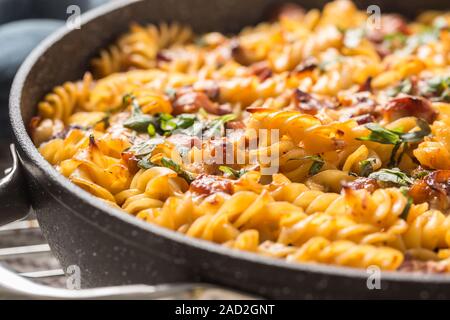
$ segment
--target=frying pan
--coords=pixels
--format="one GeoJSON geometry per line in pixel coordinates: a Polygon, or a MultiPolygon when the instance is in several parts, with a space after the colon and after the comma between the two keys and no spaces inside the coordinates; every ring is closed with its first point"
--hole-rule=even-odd
{"type": "MultiPolygon", "coordinates": [[[[196,239],[144,222],[111,207],[71,183],[57,172],[37,151],[25,129],[35,111],[36,103],[53,87],[65,81],[79,79],[88,67],[88,60],[126,29],[130,22],[153,23],[161,21],[177,21],[190,25],[198,32],[212,31],[237,32],[241,27],[261,21],[267,9],[283,1],[271,0],[176,0],[150,1],[116,1],[83,15],[81,30],[61,29],[47,39],[32,52],[20,69],[13,83],[10,100],[10,116],[18,158],[8,175],[0,181],[0,224],[17,219],[30,208],[35,212],[51,248],[63,266],[78,265],[81,271],[81,285],[86,288],[111,285],[198,282],[210,283],[232,288],[269,298],[450,298],[450,276],[388,272],[381,273],[381,289],[367,289],[368,273],[364,270],[323,265],[295,264],[226,248],[216,244],[196,239]]],[[[358,1],[361,8],[377,3],[383,12],[396,11],[411,17],[425,9],[448,9],[448,2],[438,0],[398,2],[387,1],[358,1]]],[[[321,7],[325,1],[297,1],[305,7],[321,7]]]]}

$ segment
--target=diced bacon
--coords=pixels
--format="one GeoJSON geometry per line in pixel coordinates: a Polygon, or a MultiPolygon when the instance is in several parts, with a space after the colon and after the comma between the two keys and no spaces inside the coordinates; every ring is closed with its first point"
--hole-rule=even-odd
{"type": "Polygon", "coordinates": [[[273,73],[268,62],[267,61],[263,61],[254,64],[250,66],[250,69],[251,73],[259,78],[261,82],[263,82],[272,76],[273,73]]]}
{"type": "Polygon", "coordinates": [[[324,108],[333,108],[333,105],[327,101],[322,101],[316,98],[312,95],[308,93],[298,89],[296,89],[293,94],[293,100],[296,108],[302,112],[309,114],[314,115],[320,110],[324,108]]]}
{"type": "Polygon", "coordinates": [[[232,194],[233,190],[233,185],[231,180],[227,179],[218,176],[202,174],[191,183],[190,187],[190,191],[202,195],[210,195],[218,192],[222,192],[232,194]]]}
{"type": "Polygon", "coordinates": [[[411,96],[404,96],[398,98],[392,99],[383,109],[383,116],[386,121],[393,121],[403,117],[412,116],[423,119],[429,123],[431,123],[435,120],[437,116],[437,112],[432,108],[431,103],[427,99],[419,97],[411,96]]]}
{"type": "Polygon", "coordinates": [[[344,188],[349,188],[347,189],[355,190],[364,189],[370,192],[374,191],[380,187],[376,179],[368,178],[364,177],[360,177],[351,182],[347,182],[344,184],[344,188]]]}
{"type": "Polygon", "coordinates": [[[231,105],[227,104],[219,104],[214,102],[210,100],[206,93],[202,92],[190,91],[186,90],[185,92],[177,93],[173,106],[174,109],[173,114],[176,115],[184,113],[195,113],[201,108],[205,109],[209,113],[217,115],[222,115],[227,114],[232,112],[231,105]]]}
{"type": "Polygon", "coordinates": [[[385,36],[397,33],[408,34],[409,32],[408,28],[407,23],[404,18],[397,14],[384,14],[381,18],[380,28],[370,28],[367,35],[368,39],[373,42],[379,43],[383,41],[385,36]]]}
{"type": "Polygon", "coordinates": [[[432,172],[426,176],[422,179],[415,180],[409,191],[409,195],[413,198],[415,203],[431,202],[432,206],[441,209],[446,209],[449,207],[450,185],[450,170],[437,170],[432,172]]]}
{"type": "Polygon", "coordinates": [[[135,174],[139,169],[137,165],[138,161],[139,161],[132,152],[126,151],[121,154],[121,156],[122,160],[126,166],[127,166],[129,171],[131,174],[135,174]]]}
{"type": "Polygon", "coordinates": [[[194,90],[197,91],[204,92],[208,97],[210,99],[213,101],[217,101],[219,99],[220,95],[220,88],[216,81],[212,80],[198,80],[193,86],[194,90]]]}
{"type": "Polygon", "coordinates": [[[237,120],[233,121],[230,121],[225,124],[225,128],[227,129],[231,129],[235,130],[240,129],[245,129],[245,125],[243,121],[237,120]]]}
{"type": "Polygon", "coordinates": [[[298,65],[294,70],[294,72],[298,74],[301,73],[305,72],[312,71],[318,67],[318,60],[314,57],[311,57],[307,58],[298,65]]]}

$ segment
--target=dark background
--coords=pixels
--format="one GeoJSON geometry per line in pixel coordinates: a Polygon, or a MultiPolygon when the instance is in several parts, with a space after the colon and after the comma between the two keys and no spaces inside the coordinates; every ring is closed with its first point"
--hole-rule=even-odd
{"type": "Polygon", "coordinates": [[[69,15],[66,12],[69,5],[78,5],[83,13],[92,8],[111,0],[0,0],[0,151],[0,171],[6,168],[9,161],[8,149],[7,146],[12,140],[8,117],[8,102],[9,90],[14,76],[21,63],[33,48],[49,34],[64,24],[69,15]]]}

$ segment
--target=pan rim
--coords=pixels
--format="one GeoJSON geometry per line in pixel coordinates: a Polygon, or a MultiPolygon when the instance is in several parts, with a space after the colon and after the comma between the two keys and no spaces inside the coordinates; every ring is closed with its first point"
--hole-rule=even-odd
{"type": "MultiPolygon", "coordinates": [[[[172,230],[148,223],[126,214],[122,210],[112,207],[74,184],[62,175],[43,158],[29,136],[21,114],[22,93],[30,72],[43,54],[56,43],[62,40],[73,31],[63,26],[48,37],[33,50],[22,64],[14,79],[11,90],[9,105],[9,115],[13,132],[19,147],[40,170],[54,183],[82,200],[86,206],[90,206],[104,214],[134,228],[138,228],[181,245],[186,245],[216,254],[229,257],[247,262],[274,267],[284,270],[313,273],[319,273],[331,276],[339,276],[357,279],[367,279],[368,275],[364,269],[321,264],[295,263],[290,263],[284,260],[267,257],[254,253],[236,250],[205,240],[189,237],[172,230]]],[[[383,271],[382,276],[383,281],[390,281],[428,284],[450,284],[450,275],[402,272],[398,271],[383,271]]],[[[101,6],[82,15],[81,20],[81,26],[91,22],[100,17],[143,0],[119,0],[101,6]]],[[[98,228],[103,228],[86,216],[74,210],[81,217],[88,220],[98,228]]],[[[123,238],[119,233],[114,235],[123,238]]]]}

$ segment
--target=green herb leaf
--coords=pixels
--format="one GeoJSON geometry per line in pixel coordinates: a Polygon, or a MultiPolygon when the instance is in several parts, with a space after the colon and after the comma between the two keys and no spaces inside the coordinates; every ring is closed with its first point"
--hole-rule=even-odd
{"type": "Polygon", "coordinates": [[[422,169],[421,170],[419,166],[419,169],[414,170],[412,173],[412,177],[415,179],[422,179],[424,178],[432,172],[433,171],[422,169]]]}
{"type": "Polygon", "coordinates": [[[313,161],[309,170],[309,175],[311,176],[317,174],[322,168],[325,163],[325,162],[320,156],[316,155],[310,155],[299,158],[294,158],[290,159],[291,161],[294,160],[309,160],[313,161]]]}
{"type": "Polygon", "coordinates": [[[176,117],[166,113],[162,113],[158,115],[157,122],[159,123],[159,127],[162,131],[162,134],[166,135],[173,134],[177,130],[181,130],[186,129],[194,125],[198,120],[195,114],[181,114],[176,117]]]}
{"type": "Polygon", "coordinates": [[[387,183],[391,183],[398,186],[408,186],[412,184],[413,180],[404,173],[399,170],[401,169],[395,168],[391,169],[382,169],[378,171],[372,173],[367,177],[375,179],[379,181],[387,183]]]}
{"type": "Polygon", "coordinates": [[[154,125],[150,123],[147,128],[147,131],[150,136],[150,137],[154,137],[156,134],[156,130],[154,125]]]}
{"type": "Polygon", "coordinates": [[[404,48],[399,52],[403,55],[409,55],[413,53],[419,46],[430,43],[430,42],[437,41],[439,38],[440,33],[440,29],[436,27],[426,27],[423,31],[407,37],[404,48]]]}
{"type": "Polygon", "coordinates": [[[408,216],[410,208],[411,208],[413,201],[412,197],[409,196],[409,189],[406,187],[401,187],[400,190],[402,193],[407,199],[407,203],[405,207],[399,217],[405,220],[406,220],[408,216]]]}
{"type": "Polygon", "coordinates": [[[388,34],[383,37],[383,45],[387,47],[388,49],[393,50],[404,47],[408,39],[406,35],[400,32],[394,32],[389,34],[388,34]]]}
{"type": "Polygon", "coordinates": [[[231,176],[237,178],[239,178],[247,172],[245,169],[236,170],[230,167],[226,166],[220,166],[219,169],[221,171],[226,175],[231,176]]]}
{"type": "Polygon", "coordinates": [[[164,157],[161,160],[161,162],[162,166],[166,167],[175,171],[178,175],[184,179],[189,183],[191,183],[195,178],[191,173],[183,169],[180,165],[176,163],[171,159],[164,157]]]}
{"type": "Polygon", "coordinates": [[[157,145],[164,143],[164,139],[162,138],[155,138],[147,140],[135,144],[128,150],[133,153],[136,157],[140,157],[145,156],[151,153],[155,149],[157,145]]]}
{"type": "Polygon", "coordinates": [[[151,155],[150,154],[145,157],[139,160],[137,164],[139,168],[146,170],[156,166],[150,160],[151,155]]]}
{"type": "Polygon", "coordinates": [[[224,132],[224,127],[225,123],[233,120],[236,119],[236,115],[232,114],[226,114],[211,121],[206,125],[206,129],[203,133],[203,138],[208,139],[212,137],[216,137],[223,136],[224,132]]]}
{"type": "Polygon", "coordinates": [[[421,95],[429,97],[431,96],[431,100],[437,101],[450,102],[450,76],[437,76],[426,81],[425,85],[420,88],[421,95]]]}
{"type": "Polygon", "coordinates": [[[200,137],[204,128],[204,126],[202,122],[198,121],[195,121],[193,125],[188,128],[180,130],[179,133],[191,136],[195,136],[200,137]]]}
{"type": "Polygon", "coordinates": [[[370,141],[377,142],[383,144],[391,144],[395,145],[401,142],[401,140],[398,132],[391,130],[383,128],[383,127],[376,123],[370,123],[366,125],[366,128],[370,130],[372,132],[366,137],[361,137],[357,138],[357,140],[366,141],[370,141]]]}
{"type": "Polygon", "coordinates": [[[359,163],[360,169],[360,175],[364,177],[366,177],[373,172],[373,166],[376,162],[376,159],[372,158],[368,158],[368,159],[363,160],[359,163]]]}
{"type": "Polygon", "coordinates": [[[383,40],[387,41],[391,41],[398,40],[401,42],[405,42],[407,38],[406,35],[400,32],[395,32],[388,34],[383,37],[383,40]]]}
{"type": "Polygon", "coordinates": [[[198,120],[195,114],[181,114],[174,119],[174,123],[176,124],[177,129],[185,129],[190,127],[198,120]]]}
{"type": "Polygon", "coordinates": [[[322,168],[325,163],[323,159],[319,156],[315,155],[310,155],[301,158],[298,160],[311,160],[313,161],[309,170],[309,175],[311,176],[317,174],[322,168]]]}
{"type": "Polygon", "coordinates": [[[428,136],[431,132],[431,129],[429,125],[425,120],[421,119],[417,119],[416,122],[419,128],[419,130],[407,133],[403,133],[397,130],[390,130],[382,127],[376,123],[370,123],[365,126],[372,132],[368,136],[362,137],[357,138],[357,140],[366,141],[371,141],[383,144],[390,144],[395,146],[392,150],[388,166],[391,167],[398,165],[402,158],[404,153],[407,151],[408,147],[407,143],[414,143],[422,141],[424,137],[428,136]],[[400,148],[402,144],[404,145],[403,151],[397,158],[397,153],[400,148]]]}
{"type": "Polygon", "coordinates": [[[324,161],[322,160],[320,161],[314,161],[311,166],[309,170],[309,175],[312,176],[318,173],[322,168],[324,164],[324,161]]]}
{"type": "Polygon", "coordinates": [[[419,130],[407,133],[400,134],[400,138],[402,142],[419,142],[423,140],[423,138],[431,134],[431,129],[429,125],[425,120],[421,119],[416,119],[417,126],[421,129],[419,130]]]}
{"type": "Polygon", "coordinates": [[[150,124],[156,120],[151,116],[143,113],[142,112],[139,105],[136,100],[137,99],[131,98],[132,100],[132,110],[131,117],[124,122],[123,126],[138,132],[147,132],[147,129],[149,125],[150,124]]]}
{"type": "Polygon", "coordinates": [[[405,79],[402,81],[396,86],[395,87],[388,90],[387,94],[392,97],[395,96],[396,96],[401,93],[407,94],[411,94],[413,89],[413,85],[411,80],[409,79],[405,79]]]}
{"type": "Polygon", "coordinates": [[[123,107],[125,107],[131,104],[133,100],[137,99],[135,97],[135,96],[129,93],[127,94],[125,94],[122,99],[122,103],[123,107]]]}
{"type": "Polygon", "coordinates": [[[103,123],[105,128],[108,128],[110,126],[110,122],[108,121],[110,121],[111,113],[107,112],[105,116],[101,119],[98,121],[94,123],[93,127],[94,127],[99,124],[103,123]]]}

